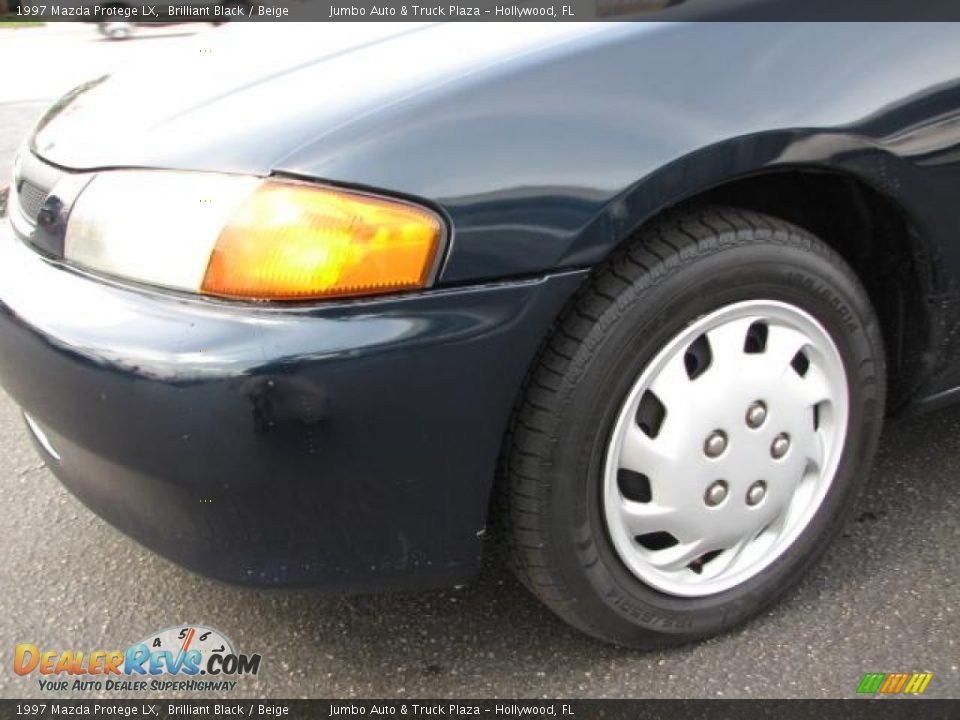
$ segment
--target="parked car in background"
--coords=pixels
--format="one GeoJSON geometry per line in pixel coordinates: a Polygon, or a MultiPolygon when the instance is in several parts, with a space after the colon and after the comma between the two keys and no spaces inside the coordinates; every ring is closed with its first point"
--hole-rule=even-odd
{"type": "Polygon", "coordinates": [[[193,0],[189,2],[172,5],[141,2],[128,2],[121,0],[84,0],[83,4],[90,8],[94,13],[93,17],[101,34],[112,40],[124,40],[133,36],[138,27],[164,25],[208,20],[216,25],[238,17],[244,17],[250,6],[249,0],[193,0]]]}
{"type": "Polygon", "coordinates": [[[474,577],[492,535],[525,585],[562,618],[599,639],[640,648],[706,638],[743,622],[777,600],[811,568],[843,525],[869,471],[885,415],[930,409],[960,398],[960,248],[954,234],[960,223],[960,30],[949,24],[499,24],[495,28],[455,23],[427,26],[360,24],[318,29],[290,24],[232,27],[157,65],[92,80],[53,105],[19,153],[0,243],[0,382],[19,404],[43,460],[76,496],[122,531],[187,567],[229,582],[353,590],[454,585],[474,577]]]}

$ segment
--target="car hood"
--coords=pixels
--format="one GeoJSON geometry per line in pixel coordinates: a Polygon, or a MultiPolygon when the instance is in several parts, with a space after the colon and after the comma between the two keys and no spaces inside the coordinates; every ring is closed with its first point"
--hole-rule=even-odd
{"type": "Polygon", "coordinates": [[[56,102],[42,118],[29,142],[33,151],[48,161],[65,168],[153,167],[267,174],[305,145],[317,146],[328,133],[343,139],[350,124],[362,118],[366,123],[384,109],[440,100],[446,88],[459,87],[487,71],[508,72],[513,63],[522,63],[599,32],[603,24],[498,24],[494,32],[480,32],[470,23],[431,24],[379,23],[246,25],[241,23],[195,36],[174,49],[151,55],[140,64],[86,82],[56,102]]]}

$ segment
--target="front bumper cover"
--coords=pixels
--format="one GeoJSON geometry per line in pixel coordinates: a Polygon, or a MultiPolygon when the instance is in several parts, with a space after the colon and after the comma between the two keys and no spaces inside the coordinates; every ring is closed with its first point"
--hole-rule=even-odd
{"type": "Polygon", "coordinates": [[[37,443],[50,468],[79,499],[111,523],[154,550],[194,570],[228,581],[266,585],[290,584],[352,589],[449,584],[468,579],[478,568],[487,507],[503,432],[527,367],[552,320],[584,276],[578,271],[529,280],[367,301],[281,308],[211,301],[120,286],[89,277],[47,259],[20,243],[0,222],[0,383],[29,415],[59,459],[37,443]]]}

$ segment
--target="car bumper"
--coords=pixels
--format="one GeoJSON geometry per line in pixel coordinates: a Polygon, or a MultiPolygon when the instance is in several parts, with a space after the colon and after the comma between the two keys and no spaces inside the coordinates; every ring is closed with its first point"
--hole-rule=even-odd
{"type": "Polygon", "coordinates": [[[579,271],[542,278],[369,301],[280,308],[232,304],[129,288],[93,279],[41,257],[9,234],[6,223],[0,223],[0,383],[24,410],[39,449],[51,469],[83,503],[144,545],[194,570],[228,581],[266,585],[295,584],[351,589],[448,584],[467,580],[478,567],[488,501],[505,424],[527,368],[551,321],[583,277],[579,271]]]}

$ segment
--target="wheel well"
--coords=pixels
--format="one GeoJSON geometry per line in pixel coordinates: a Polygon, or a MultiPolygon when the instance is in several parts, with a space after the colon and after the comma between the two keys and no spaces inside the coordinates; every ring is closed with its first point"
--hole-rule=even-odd
{"type": "Polygon", "coordinates": [[[718,204],[762,212],[797,225],[813,233],[839,253],[851,266],[862,282],[878,315],[888,359],[888,411],[895,411],[909,400],[921,379],[930,344],[932,292],[927,266],[928,258],[917,235],[896,203],[854,177],[830,171],[793,169],[745,177],[716,187],[685,202],[718,204]]]}

